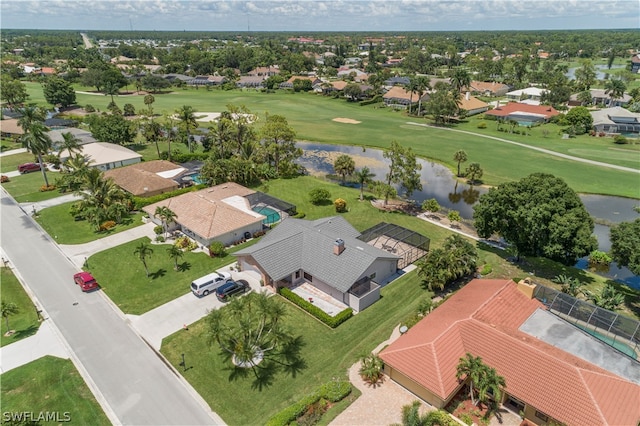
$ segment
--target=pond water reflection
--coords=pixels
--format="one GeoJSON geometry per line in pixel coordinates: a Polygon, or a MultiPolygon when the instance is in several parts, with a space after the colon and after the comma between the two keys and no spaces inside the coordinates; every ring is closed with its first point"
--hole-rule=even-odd
{"type": "MultiPolygon", "coordinates": [[[[422,159],[417,160],[422,165],[421,176],[422,190],[415,193],[410,197],[418,203],[434,197],[441,206],[458,211],[464,219],[473,219],[473,206],[488,189],[459,182],[447,167],[440,164],[422,159]]],[[[388,170],[388,160],[383,157],[383,151],[378,149],[364,148],[360,146],[348,146],[303,142],[297,142],[298,146],[303,149],[303,155],[297,162],[306,168],[311,175],[323,175],[334,173],[333,163],[340,154],[348,154],[353,158],[357,169],[367,166],[375,175],[374,180],[383,180],[388,170]]],[[[610,251],[609,226],[601,223],[613,224],[634,220],[638,215],[632,208],[640,204],[640,200],[612,196],[596,195],[580,195],[586,209],[599,223],[595,225],[594,233],[598,240],[600,251],[610,251]]],[[[640,277],[633,274],[626,268],[619,268],[613,263],[610,270],[602,275],[622,282],[634,288],[640,289],[640,277]]],[[[580,260],[576,266],[583,269],[588,266],[586,258],[580,260]]]]}

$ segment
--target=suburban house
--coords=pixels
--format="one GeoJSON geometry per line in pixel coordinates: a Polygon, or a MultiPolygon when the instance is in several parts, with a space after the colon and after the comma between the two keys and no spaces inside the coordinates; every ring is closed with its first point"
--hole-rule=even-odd
{"type": "Polygon", "coordinates": [[[264,76],[268,77],[280,74],[280,70],[278,65],[272,65],[274,66],[264,67],[258,67],[252,70],[247,73],[248,76],[264,76]]]}
{"type": "Polygon", "coordinates": [[[187,84],[189,84],[193,79],[193,77],[182,74],[172,73],[168,73],[170,74],[166,74],[162,75],[163,78],[169,81],[173,84],[177,81],[181,81],[187,84]]]}
{"type": "MultiPolygon", "coordinates": [[[[90,167],[97,168],[104,171],[137,163],[141,161],[142,156],[134,151],[117,144],[102,142],[97,142],[80,145],[79,154],[84,156],[90,167]]],[[[67,150],[63,150],[60,154],[60,158],[63,162],[70,158],[70,154],[67,150]]]]}
{"type": "Polygon", "coordinates": [[[0,131],[3,136],[10,136],[15,135],[19,136],[24,134],[24,130],[22,128],[18,123],[18,119],[14,118],[9,118],[11,119],[6,119],[0,120],[0,131]]]}
{"type": "Polygon", "coordinates": [[[472,97],[468,91],[466,94],[458,103],[459,108],[466,111],[466,116],[470,116],[485,112],[488,110],[489,106],[486,102],[480,100],[473,96],[472,97]]]}
{"type": "Polygon", "coordinates": [[[594,105],[600,105],[610,107],[620,107],[625,106],[632,101],[632,97],[625,92],[621,98],[613,99],[610,96],[604,89],[591,89],[592,103],[594,105]]]}
{"type": "MultiPolygon", "coordinates": [[[[402,87],[398,86],[392,86],[383,96],[383,101],[386,106],[398,109],[406,109],[410,105],[417,104],[419,100],[420,96],[417,92],[411,92],[406,90],[402,87]]],[[[422,99],[423,102],[428,100],[428,94],[423,94],[422,99]]]]}
{"type": "Polygon", "coordinates": [[[616,350],[550,310],[533,296],[537,286],[523,281],[517,284],[509,280],[474,279],[399,338],[380,352],[386,374],[420,398],[438,408],[445,407],[468,381],[456,379],[457,364],[469,353],[497,371],[505,380],[506,385],[501,403],[534,424],[599,425],[637,425],[640,420],[640,366],[636,360],[616,350]]]}
{"type": "Polygon", "coordinates": [[[640,134],[640,113],[634,113],[619,106],[593,111],[590,112],[593,118],[593,125],[596,132],[603,132],[607,134],[632,133],[640,134]]]}
{"type": "Polygon", "coordinates": [[[501,97],[506,95],[509,90],[509,86],[501,83],[476,81],[472,81],[466,89],[475,95],[478,95],[494,97],[501,97]]]}
{"type": "Polygon", "coordinates": [[[633,55],[631,59],[631,72],[634,73],[640,73],[640,53],[636,53],[638,54],[633,55]]]}
{"type": "Polygon", "coordinates": [[[244,238],[246,233],[250,235],[262,230],[266,216],[252,210],[252,206],[248,197],[257,192],[232,182],[223,184],[193,192],[190,192],[155,203],[143,208],[153,222],[162,225],[161,219],[154,216],[157,207],[167,207],[176,214],[174,229],[178,229],[204,247],[208,247],[213,241],[219,241],[226,245],[230,245],[244,238]]]}
{"type": "Polygon", "coordinates": [[[376,247],[358,239],[361,234],[340,216],[335,216],[311,221],[289,218],[285,220],[267,234],[257,244],[234,253],[242,270],[254,270],[260,274],[265,285],[275,290],[281,287],[291,288],[303,283],[307,283],[356,311],[361,311],[379,299],[381,283],[396,273],[400,256],[376,247]]]}
{"type": "Polygon", "coordinates": [[[533,105],[514,102],[510,102],[505,105],[499,105],[495,108],[486,112],[485,115],[495,117],[499,120],[514,120],[522,123],[539,122],[546,122],[560,113],[551,106],[539,105],[533,105]]]}
{"type": "Polygon", "coordinates": [[[319,78],[310,76],[291,76],[286,82],[280,83],[279,87],[282,89],[291,89],[294,87],[294,83],[297,79],[302,81],[306,80],[310,81],[312,86],[317,84],[321,84],[322,82],[319,78]]]}
{"type": "Polygon", "coordinates": [[[190,80],[188,84],[194,86],[214,86],[224,84],[226,81],[226,77],[222,76],[202,75],[201,76],[197,76],[191,80],[190,80]]]}
{"type": "Polygon", "coordinates": [[[166,160],[155,160],[151,161],[141,162],[124,167],[109,170],[104,173],[105,178],[111,178],[121,188],[134,196],[147,197],[160,194],[178,189],[181,185],[180,177],[188,170],[166,160]]]}
{"type": "Polygon", "coordinates": [[[92,133],[86,130],[78,128],[70,127],[68,128],[51,130],[47,133],[51,139],[53,144],[54,149],[56,149],[64,139],[62,135],[65,133],[69,133],[79,140],[79,144],[81,145],[98,142],[93,136],[92,133]]]}
{"type": "Polygon", "coordinates": [[[241,88],[261,88],[266,78],[265,76],[240,76],[236,82],[236,87],[241,88]]]}
{"type": "Polygon", "coordinates": [[[528,88],[511,91],[506,93],[507,98],[512,101],[534,105],[540,105],[542,95],[546,90],[536,87],[528,87],[528,88]]]}

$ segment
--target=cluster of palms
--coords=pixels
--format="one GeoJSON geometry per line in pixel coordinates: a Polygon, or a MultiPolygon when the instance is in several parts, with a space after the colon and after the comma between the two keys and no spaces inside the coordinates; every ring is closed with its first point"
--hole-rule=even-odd
{"type": "MultiPolygon", "coordinates": [[[[141,242],[135,249],[133,253],[135,257],[141,261],[145,270],[146,276],[149,277],[149,270],[147,261],[152,256],[154,252],[149,243],[145,242],[141,242]]],[[[166,250],[169,257],[174,263],[174,270],[179,270],[178,262],[184,255],[183,250],[176,245],[172,243],[166,250]]]]}
{"type": "Polygon", "coordinates": [[[605,285],[598,293],[590,291],[584,288],[584,284],[579,279],[562,274],[555,277],[554,281],[561,286],[561,291],[573,297],[577,298],[582,295],[592,302],[592,303],[601,308],[612,311],[616,310],[625,300],[624,294],[618,292],[614,286],[610,284],[605,285]]]}
{"type": "Polygon", "coordinates": [[[467,276],[475,272],[477,267],[477,251],[475,247],[458,234],[453,234],[446,239],[442,247],[431,250],[427,255],[417,263],[418,273],[424,282],[427,288],[432,291],[436,289],[443,290],[447,284],[452,282],[459,278],[467,276]]]}
{"type": "Polygon", "coordinates": [[[34,106],[28,106],[18,110],[21,116],[18,120],[18,124],[23,129],[24,133],[21,139],[23,147],[36,156],[40,165],[43,178],[48,188],[49,184],[46,172],[46,167],[44,167],[43,156],[49,153],[52,148],[53,143],[50,137],[47,133],[49,129],[44,125],[45,115],[44,110],[34,106]]]}
{"type": "Polygon", "coordinates": [[[474,357],[471,353],[466,353],[465,357],[461,358],[456,368],[456,378],[469,380],[469,394],[473,404],[477,404],[475,399],[476,395],[478,404],[492,405],[501,400],[502,390],[506,385],[503,377],[498,375],[495,369],[486,365],[480,357],[474,357]]]}

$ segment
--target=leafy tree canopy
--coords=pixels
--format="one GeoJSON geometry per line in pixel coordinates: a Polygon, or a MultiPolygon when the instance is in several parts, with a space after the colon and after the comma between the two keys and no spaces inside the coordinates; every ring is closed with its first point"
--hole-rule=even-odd
{"type": "Polygon", "coordinates": [[[76,95],[74,90],[70,83],[63,79],[58,77],[49,77],[44,84],[43,90],[45,99],[54,106],[59,104],[63,107],[67,107],[76,103],[76,95]]]}
{"type": "Polygon", "coordinates": [[[613,260],[617,262],[619,266],[626,266],[636,275],[640,275],[640,217],[633,222],[623,222],[611,228],[610,232],[611,246],[611,253],[613,260]]]}
{"type": "Polygon", "coordinates": [[[502,236],[520,254],[543,256],[572,265],[578,258],[586,255],[597,247],[597,242],[593,234],[593,221],[577,194],[561,179],[549,174],[535,173],[524,178],[517,182],[511,182],[500,185],[481,197],[474,209],[475,226],[480,237],[487,238],[496,233],[502,236]]]}

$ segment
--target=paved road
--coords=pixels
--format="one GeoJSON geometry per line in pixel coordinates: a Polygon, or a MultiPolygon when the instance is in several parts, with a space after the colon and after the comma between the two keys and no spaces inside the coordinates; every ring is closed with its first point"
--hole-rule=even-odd
{"type": "Polygon", "coordinates": [[[202,402],[192,389],[179,379],[142,340],[113,308],[104,295],[99,292],[84,294],[72,283],[71,276],[78,270],[32,219],[2,190],[0,203],[2,248],[47,312],[97,389],[121,424],[138,425],[193,425],[216,424],[222,422],[202,402]]]}
{"type": "Polygon", "coordinates": [[[86,33],[80,33],[81,37],[82,36],[85,48],[85,49],[89,49],[93,47],[91,42],[86,33]]]}
{"type": "Polygon", "coordinates": [[[494,140],[519,146],[529,149],[541,152],[558,157],[593,165],[629,172],[640,173],[640,169],[638,169],[611,164],[582,158],[569,155],[550,150],[529,145],[497,137],[477,133],[468,131],[448,128],[435,126],[427,124],[411,122],[407,122],[406,124],[425,127],[429,127],[441,130],[444,130],[467,134],[494,140]]]}

